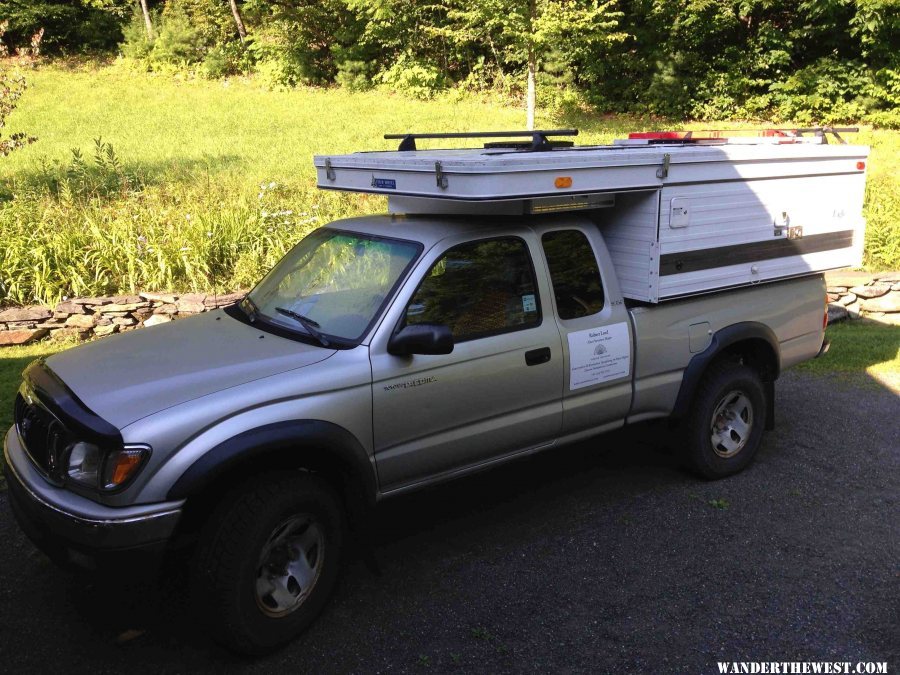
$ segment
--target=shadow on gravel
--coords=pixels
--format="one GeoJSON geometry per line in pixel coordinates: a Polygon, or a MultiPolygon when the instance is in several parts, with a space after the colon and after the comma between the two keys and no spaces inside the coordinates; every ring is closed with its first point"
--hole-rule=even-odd
{"type": "MultiPolygon", "coordinates": [[[[574,502],[595,508],[673,483],[690,483],[694,479],[681,469],[671,446],[671,433],[664,423],[644,423],[588,441],[526,458],[426,490],[390,499],[379,505],[373,522],[375,554],[384,574],[375,574],[356,555],[348,564],[345,576],[353,577],[354,590],[348,594],[347,583],[340,585],[336,603],[354,603],[354,596],[368,594],[396,581],[389,581],[396,553],[453,540],[459,536],[478,546],[489,546],[505,522],[536,531],[547,527],[546,513],[566,511],[574,502]]],[[[82,575],[58,570],[33,549],[28,553],[45,571],[49,594],[65,613],[74,615],[96,642],[82,646],[88,662],[99,657],[105,645],[118,644],[126,652],[158,651],[165,663],[166,650],[188,650],[209,664],[250,664],[211,643],[192,620],[186,553],[169,558],[156,578],[134,578],[128,570],[102,576],[82,575]]],[[[303,652],[297,642],[286,649],[303,652]]]]}

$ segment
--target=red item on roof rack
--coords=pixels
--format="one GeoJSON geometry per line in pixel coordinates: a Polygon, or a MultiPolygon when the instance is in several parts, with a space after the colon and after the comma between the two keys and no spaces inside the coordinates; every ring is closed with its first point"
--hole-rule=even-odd
{"type": "Polygon", "coordinates": [[[698,132],[688,131],[633,132],[628,135],[628,139],[657,140],[674,140],[687,141],[714,140],[725,139],[740,134],[749,134],[761,137],[787,137],[796,135],[792,130],[764,129],[762,130],[703,130],[698,132]]]}

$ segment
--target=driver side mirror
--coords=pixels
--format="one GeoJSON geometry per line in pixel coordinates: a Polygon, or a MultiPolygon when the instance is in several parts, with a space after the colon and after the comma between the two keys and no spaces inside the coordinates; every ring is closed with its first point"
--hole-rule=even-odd
{"type": "Polygon", "coordinates": [[[402,356],[414,354],[431,355],[449,354],[453,351],[454,345],[452,333],[448,326],[437,324],[417,324],[415,325],[408,325],[392,335],[388,344],[388,353],[397,356],[402,356]]]}

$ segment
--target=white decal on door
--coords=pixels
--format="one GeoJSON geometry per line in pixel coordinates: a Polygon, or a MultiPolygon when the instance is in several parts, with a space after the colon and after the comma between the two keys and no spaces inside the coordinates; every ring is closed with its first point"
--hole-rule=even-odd
{"type": "Polygon", "coordinates": [[[630,370],[630,356],[631,346],[627,324],[623,322],[617,324],[568,333],[568,339],[570,362],[570,391],[627,376],[630,370]]]}

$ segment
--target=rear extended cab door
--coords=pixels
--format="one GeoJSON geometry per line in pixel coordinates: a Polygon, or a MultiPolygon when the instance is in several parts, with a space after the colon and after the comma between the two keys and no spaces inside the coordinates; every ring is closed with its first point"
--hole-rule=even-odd
{"type": "Polygon", "coordinates": [[[546,272],[553,285],[552,307],[562,336],[564,376],[562,437],[568,437],[590,434],[623,425],[631,405],[634,362],[634,329],[619,288],[615,270],[598,227],[586,217],[570,216],[531,224],[541,244],[546,272]],[[585,287],[598,272],[602,286],[602,300],[585,287]],[[591,255],[596,266],[591,268],[591,255]]]}

